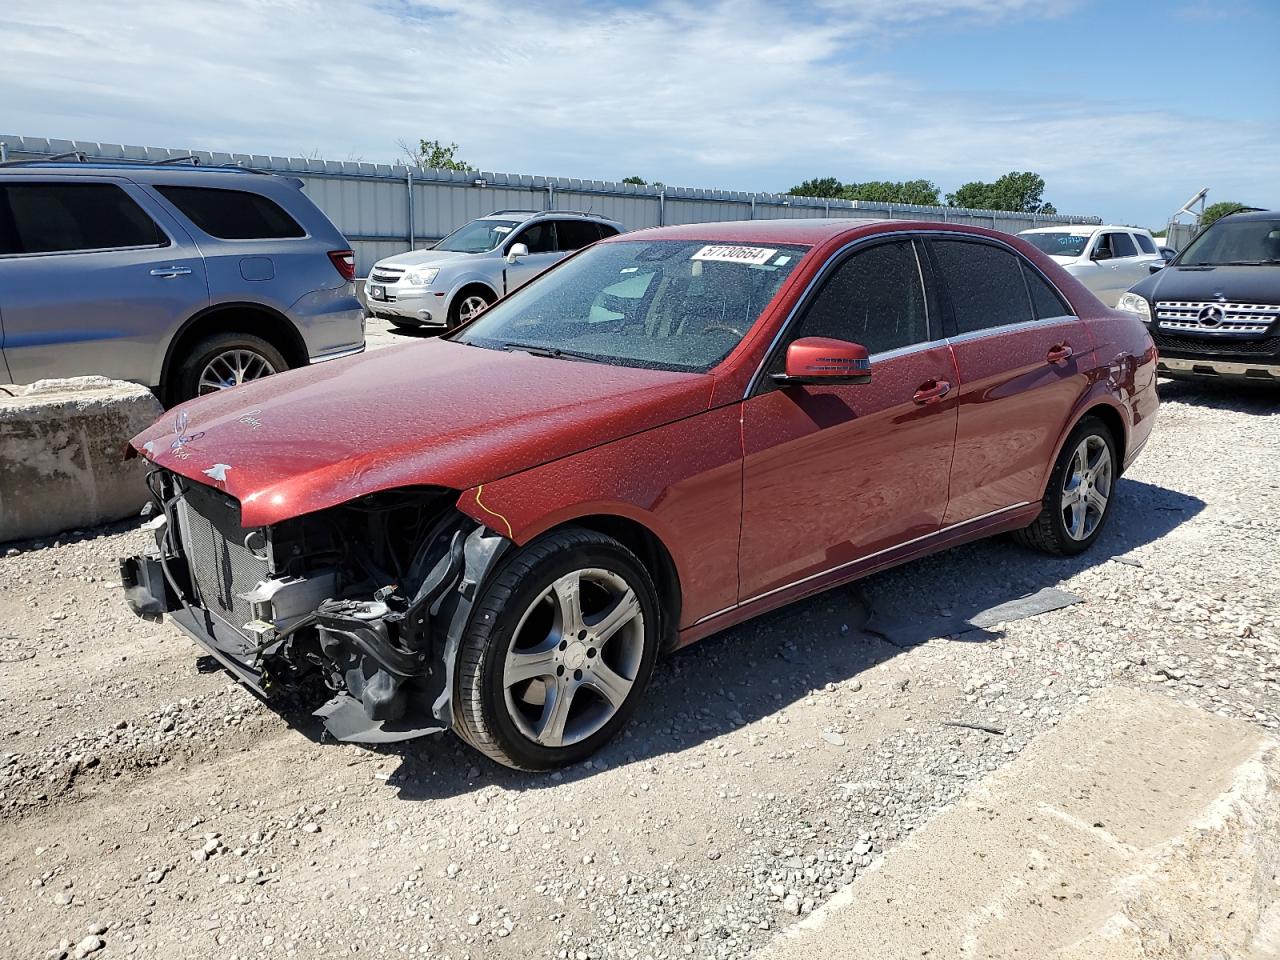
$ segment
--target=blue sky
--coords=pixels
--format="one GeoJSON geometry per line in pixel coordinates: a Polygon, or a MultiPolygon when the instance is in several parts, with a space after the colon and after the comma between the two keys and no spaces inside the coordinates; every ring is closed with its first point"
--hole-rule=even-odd
{"type": "Polygon", "coordinates": [[[466,0],[189,0],[183,3],[54,0],[0,6],[0,133],[375,161],[394,160],[398,141],[422,136],[459,142],[461,156],[484,170],[612,179],[634,174],[676,185],[781,191],[808,177],[832,175],[847,180],[926,178],[946,190],[1013,170],[1036,170],[1047,179],[1046,197],[1061,210],[1146,225],[1160,224],[1193,192],[1208,185],[1211,199],[1280,207],[1280,2],[1021,0],[818,0],[798,5],[760,0],[652,0],[609,3],[466,0]]]}

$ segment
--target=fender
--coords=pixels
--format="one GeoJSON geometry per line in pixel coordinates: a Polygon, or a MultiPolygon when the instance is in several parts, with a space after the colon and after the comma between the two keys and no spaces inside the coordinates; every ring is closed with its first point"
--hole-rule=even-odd
{"type": "Polygon", "coordinates": [[[255,311],[271,315],[292,332],[293,349],[305,354],[307,350],[305,343],[294,324],[281,309],[256,301],[245,301],[229,300],[212,303],[172,327],[164,339],[153,364],[152,386],[160,384],[163,376],[171,367],[174,351],[174,346],[188,330],[205,318],[219,311],[243,309],[255,311]]]}
{"type": "Polygon", "coordinates": [[[740,404],[720,407],[465,490],[456,502],[459,510],[520,546],[542,533],[578,519],[604,516],[626,519],[646,529],[663,545],[673,562],[682,600],[679,627],[738,602],[737,569],[742,510],[740,404]],[[671,450],[692,451],[673,459],[671,450]]]}
{"type": "Polygon", "coordinates": [[[443,297],[445,316],[447,317],[455,299],[462,289],[468,286],[479,285],[488,289],[496,301],[502,297],[503,293],[496,286],[493,278],[477,271],[470,271],[452,282],[448,290],[443,297]]]}
{"type": "MultiPolygon", "coordinates": [[[[1045,495],[1049,478],[1070,434],[1088,413],[1100,406],[1105,406],[1116,413],[1122,425],[1123,431],[1122,436],[1116,438],[1120,443],[1127,457],[1131,450],[1130,437],[1132,426],[1130,412],[1124,404],[1117,400],[1113,392],[1114,386],[1105,381],[1099,380],[1093,383],[1090,388],[1080,399],[1074,407],[1056,441],[1053,456],[1049,462],[1039,485],[1041,498],[1045,495]]],[[[1121,473],[1125,464],[1121,464],[1121,473]]]]}

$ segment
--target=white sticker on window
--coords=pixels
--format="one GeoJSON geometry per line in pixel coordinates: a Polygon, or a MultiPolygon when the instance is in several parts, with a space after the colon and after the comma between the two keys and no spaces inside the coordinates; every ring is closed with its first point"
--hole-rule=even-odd
{"type": "Polygon", "coordinates": [[[773,266],[781,266],[786,264],[790,261],[791,257],[783,255],[785,256],[779,256],[774,262],[773,266]]]}
{"type": "Polygon", "coordinates": [[[629,267],[619,270],[620,274],[627,274],[637,272],[639,268],[637,267],[629,267]]]}
{"type": "Polygon", "coordinates": [[[723,245],[706,245],[689,258],[694,261],[707,261],[728,262],[752,265],[764,265],[777,252],[776,248],[763,248],[747,246],[723,245]]]}
{"type": "Polygon", "coordinates": [[[494,232],[501,234],[505,234],[511,232],[512,227],[504,226],[496,226],[492,228],[494,232]]]}

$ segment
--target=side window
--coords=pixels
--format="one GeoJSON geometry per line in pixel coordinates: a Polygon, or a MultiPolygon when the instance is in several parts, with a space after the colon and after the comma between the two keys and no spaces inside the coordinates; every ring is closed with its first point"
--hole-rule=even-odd
{"type": "Polygon", "coordinates": [[[1024,261],[1022,267],[1027,286],[1029,290],[1037,319],[1075,315],[1073,311],[1050,284],[1033,268],[1024,261]]]}
{"type": "Polygon", "coordinates": [[[306,235],[305,230],[282,208],[272,200],[259,194],[231,189],[158,185],[154,188],[206,234],[215,238],[231,240],[300,238],[306,235]]]}
{"type": "Polygon", "coordinates": [[[606,239],[618,235],[619,231],[613,227],[606,224],[596,224],[596,228],[600,239],[606,239]]]}
{"type": "Polygon", "coordinates": [[[20,183],[0,187],[0,253],[50,253],[132,247],[160,247],[169,245],[169,239],[145,211],[117,185],[103,183],[20,183]]]}
{"type": "Polygon", "coordinates": [[[950,297],[958,333],[962,334],[1029,321],[1035,317],[1023,277],[1020,259],[1013,253],[986,243],[944,240],[930,241],[943,283],[950,297]]]}
{"type": "Polygon", "coordinates": [[[555,252],[555,237],[552,223],[548,221],[543,221],[529,227],[520,233],[513,242],[525,243],[531,254],[555,252]]]}
{"type": "Polygon", "coordinates": [[[1149,254],[1154,255],[1158,254],[1156,246],[1152,238],[1145,234],[1133,234],[1134,238],[1143,254],[1149,254]]]}
{"type": "Polygon", "coordinates": [[[1113,253],[1116,258],[1133,257],[1138,255],[1138,251],[1130,234],[1117,232],[1110,235],[1113,253]]]}
{"type": "Polygon", "coordinates": [[[854,254],[833,271],[801,319],[792,337],[831,337],[861,344],[874,354],[929,340],[926,303],[913,243],[900,241],[878,245],[854,254]]]}
{"type": "Polygon", "coordinates": [[[558,248],[562,251],[574,251],[592,243],[599,239],[599,234],[594,223],[583,220],[562,220],[557,222],[556,227],[558,242],[558,248]]]}

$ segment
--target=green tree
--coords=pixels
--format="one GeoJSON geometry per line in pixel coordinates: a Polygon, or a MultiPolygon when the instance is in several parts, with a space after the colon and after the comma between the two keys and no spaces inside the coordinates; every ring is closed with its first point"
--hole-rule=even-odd
{"type": "Polygon", "coordinates": [[[643,186],[648,184],[646,180],[638,176],[628,176],[623,178],[621,182],[625,184],[630,184],[643,186]]]}
{"type": "Polygon", "coordinates": [[[1222,217],[1234,213],[1247,209],[1246,205],[1232,201],[1222,201],[1207,206],[1201,215],[1199,225],[1201,229],[1207,227],[1222,217]]]}
{"type": "Polygon", "coordinates": [[[1041,176],[1032,172],[1009,172],[991,183],[975,181],[964,184],[953,193],[947,195],[946,199],[949,206],[1031,213],[1055,213],[1057,208],[1043,200],[1045,182],[1041,176]]]}
{"type": "Polygon", "coordinates": [[[936,205],[940,203],[938,186],[931,181],[919,179],[905,182],[875,181],[863,183],[852,183],[844,185],[841,196],[846,199],[873,202],[927,205],[936,205]]]}
{"type": "Polygon", "coordinates": [[[442,169],[459,171],[472,170],[476,168],[457,157],[458,144],[452,143],[446,144],[438,140],[420,139],[416,149],[404,140],[397,141],[410,163],[422,169],[442,169]]]}
{"type": "Polygon", "coordinates": [[[838,179],[834,177],[826,177],[807,180],[793,187],[788,191],[789,195],[819,198],[839,198],[843,196],[844,184],[838,179]]]}

